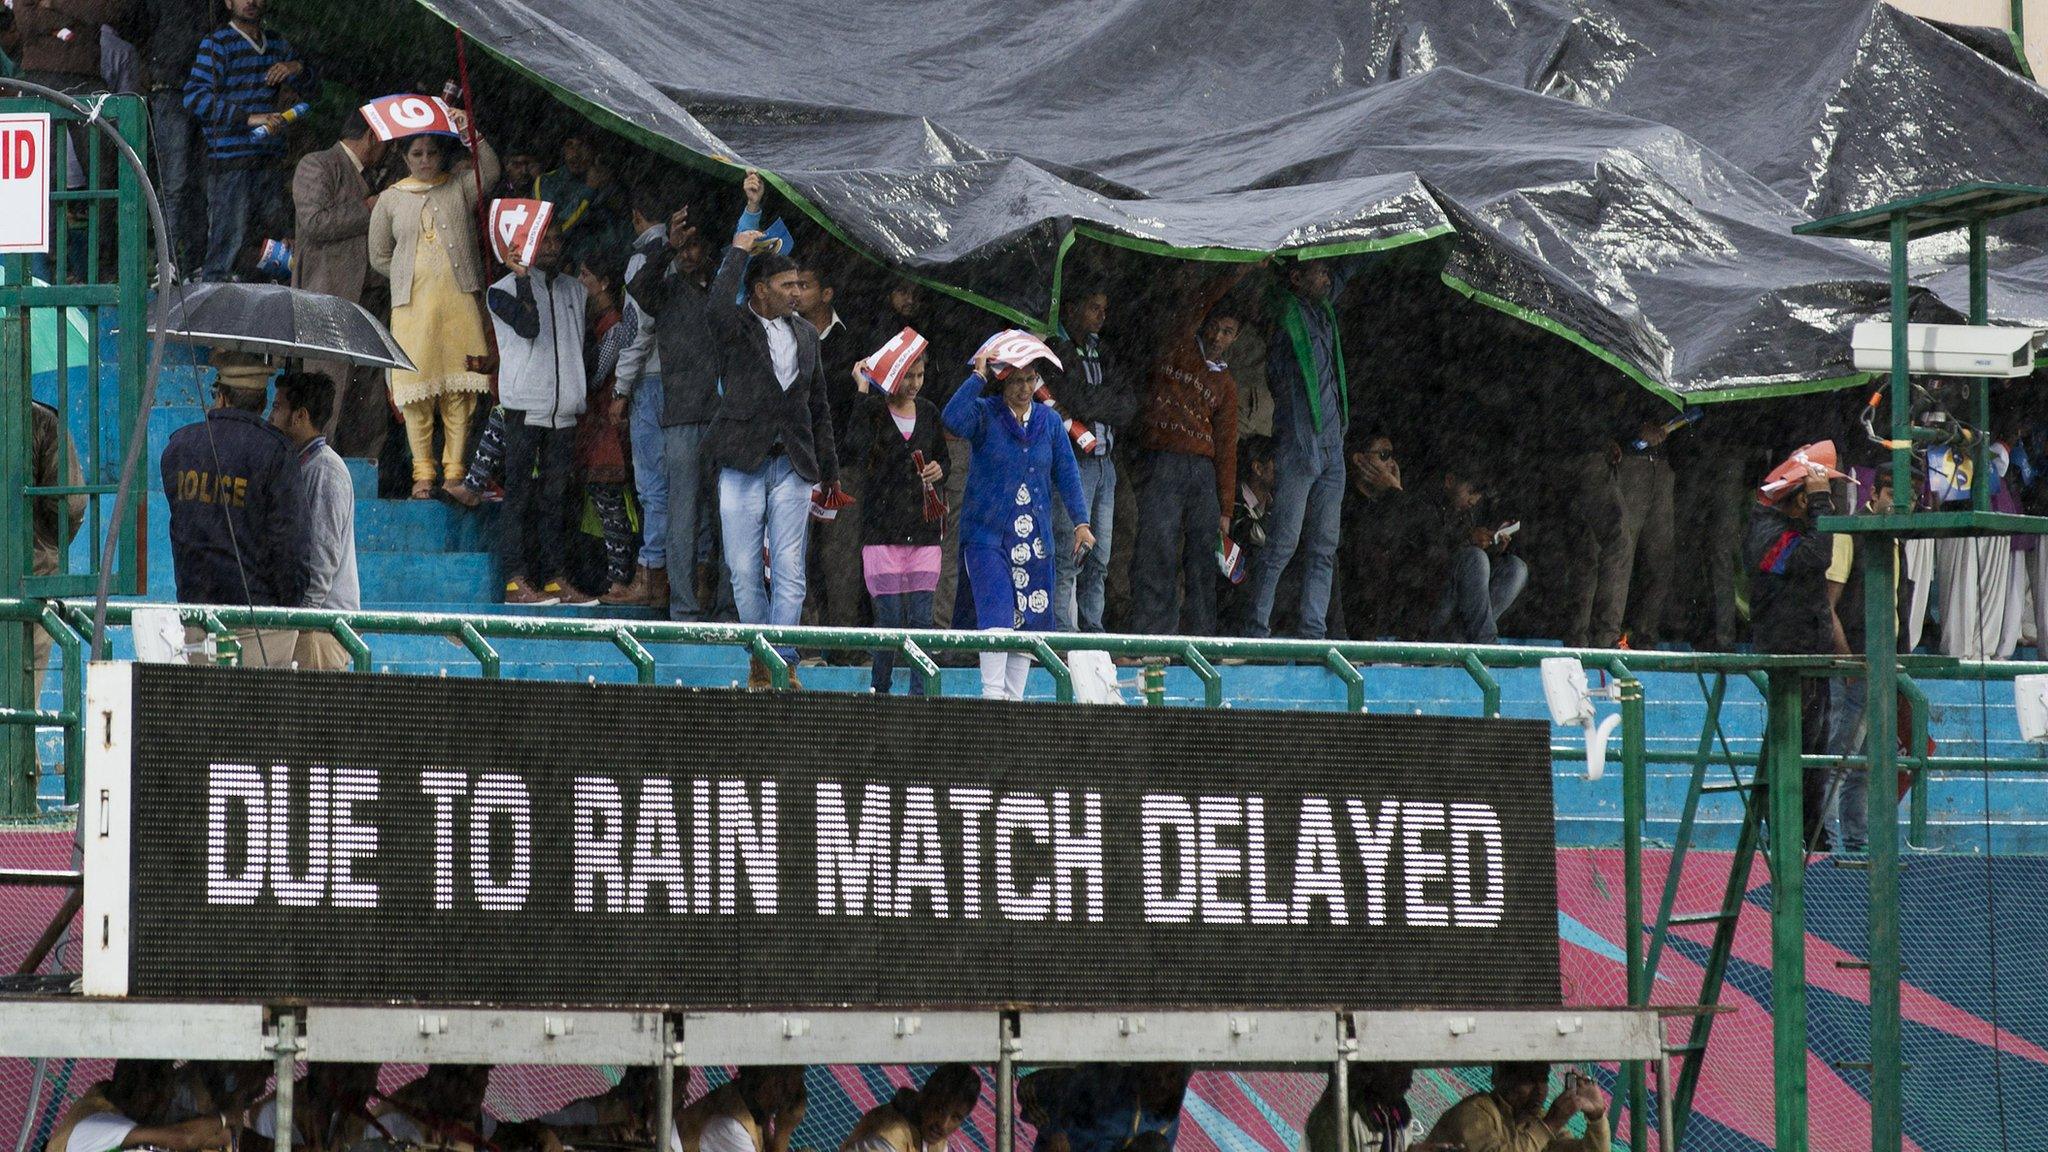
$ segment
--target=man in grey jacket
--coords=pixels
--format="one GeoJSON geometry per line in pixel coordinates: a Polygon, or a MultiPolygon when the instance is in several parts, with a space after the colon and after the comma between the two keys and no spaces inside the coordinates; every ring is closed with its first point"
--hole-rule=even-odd
{"type": "MultiPolygon", "coordinates": [[[[300,607],[358,611],[361,607],[354,532],[354,492],[351,478],[343,459],[329,446],[321,431],[334,410],[334,384],[325,374],[289,373],[278,378],[269,421],[290,439],[297,450],[299,515],[306,582],[300,607]]],[[[292,658],[299,667],[309,669],[341,669],[350,666],[350,656],[333,635],[318,630],[300,630],[292,658]]]]}

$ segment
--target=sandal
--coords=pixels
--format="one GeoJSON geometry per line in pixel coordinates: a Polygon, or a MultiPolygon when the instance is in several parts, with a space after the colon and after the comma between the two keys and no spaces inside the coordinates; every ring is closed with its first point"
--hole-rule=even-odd
{"type": "Polygon", "coordinates": [[[437,486],[432,480],[421,480],[414,483],[411,493],[411,499],[418,500],[434,499],[434,491],[437,486]]]}

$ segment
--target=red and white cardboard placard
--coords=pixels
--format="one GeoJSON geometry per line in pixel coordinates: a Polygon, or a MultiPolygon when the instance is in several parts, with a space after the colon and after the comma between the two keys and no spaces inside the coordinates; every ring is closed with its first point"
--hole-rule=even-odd
{"type": "Polygon", "coordinates": [[[51,146],[51,118],[48,113],[0,113],[0,253],[48,253],[50,245],[52,151],[51,146]]]}
{"type": "Polygon", "coordinates": [[[927,339],[910,327],[906,327],[858,365],[871,384],[884,393],[893,395],[909,368],[927,349],[927,339]]]}
{"type": "Polygon", "coordinates": [[[490,203],[489,221],[494,251],[501,262],[531,266],[538,244],[552,217],[553,205],[549,202],[530,199],[495,199],[490,203]]]}
{"type": "Polygon", "coordinates": [[[409,94],[395,94],[376,99],[362,105],[360,111],[379,140],[388,141],[420,134],[437,134],[463,139],[454,110],[441,98],[409,94]]]}

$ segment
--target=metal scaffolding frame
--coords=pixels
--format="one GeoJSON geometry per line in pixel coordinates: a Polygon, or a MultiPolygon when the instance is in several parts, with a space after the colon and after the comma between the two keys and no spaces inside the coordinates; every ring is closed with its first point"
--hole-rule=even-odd
{"type": "MultiPolygon", "coordinates": [[[[674,1012],[595,1009],[509,1010],[446,1007],[266,1006],[255,1003],[146,1001],[86,998],[0,999],[0,1057],[270,1060],[276,1064],[278,1132],[289,1141],[295,1061],[651,1066],[667,1071],[679,1066],[968,1063],[996,1068],[998,1152],[1013,1152],[1015,1067],[1019,1063],[1182,1062],[1205,1066],[1322,1067],[1343,1087],[1351,1062],[1398,1061],[1422,1065],[1471,1066],[1509,1060],[1658,1062],[1664,1058],[1663,1022],[1655,1012],[1623,1009],[1346,1011],[1130,1011],[1126,1012],[889,1010],[752,1012],[674,1012]]],[[[670,1128],[675,1107],[671,1075],[663,1075],[657,1130],[670,1128]]]]}
{"type": "MultiPolygon", "coordinates": [[[[1888,706],[1901,691],[1895,558],[1898,542],[1912,538],[2035,535],[2048,533],[2048,518],[1991,512],[1991,383],[1985,379],[1971,379],[1967,422],[1975,429],[1970,507],[1967,511],[1916,511],[1911,465],[1916,452],[1940,435],[1914,426],[1908,348],[1911,290],[1909,271],[1909,241],[1956,231],[1967,232],[1970,325],[1988,323],[1988,222],[2048,205],[2048,186],[1976,181],[1798,225],[1795,234],[1887,243],[1891,277],[1889,403],[1891,507],[1886,513],[1820,517],[1821,531],[1845,533],[1869,542],[1858,550],[1865,595],[1865,656],[1868,769],[1874,780],[1889,780],[1899,762],[1896,708],[1888,706]]],[[[1897,797],[1887,787],[1868,790],[1870,1059],[1872,1152],[1900,1152],[1904,1138],[1897,797]]],[[[1778,1148],[1804,1151],[1807,1135],[1805,1071],[1779,1061],[1778,1148]]],[[[1803,918],[1802,895],[1795,884],[1780,886],[1774,919],[1803,918]]],[[[1774,965],[1793,964],[1803,977],[1803,938],[1799,948],[1774,957],[1774,965]]],[[[1791,840],[1774,830],[1773,847],[1781,853],[1797,845],[1798,822],[1791,820],[1791,840]]],[[[1791,746],[1797,748],[1797,693],[1790,709],[1791,746]]],[[[1803,1017],[1803,982],[1785,991],[1802,997],[1799,1017],[1803,1017]]],[[[1772,725],[1780,720],[1774,687],[1772,725]]],[[[1773,806],[1783,789],[1773,788],[1773,806]]]]}
{"type": "MultiPolygon", "coordinates": [[[[1628,1009],[1696,1017],[1686,1044],[1619,1058],[1632,1147],[1648,1148],[1653,1115],[1678,1148],[1711,1033],[1714,1003],[1733,948],[1734,910],[1690,916],[1673,909],[1677,875],[1695,834],[1694,818],[1704,795],[1737,793],[1746,810],[1728,897],[1739,907],[1750,857],[1762,855],[1778,888],[1772,905],[1774,1073],[1778,1087],[1778,1146],[1788,1152],[1806,1147],[1806,1040],[1800,774],[1809,768],[1846,762],[1884,772],[1883,758],[1803,756],[1800,750],[1799,686],[1805,678],[1858,677],[1879,666],[1908,704],[1916,754],[1892,759],[1913,776],[1908,836],[1917,843],[1925,833],[1927,772],[1994,769],[2048,772],[2048,761],[1928,755],[1924,738],[1930,714],[1919,680],[2005,680],[2040,669],[2025,663],[1963,663],[1940,657],[1908,656],[1869,665],[1861,658],[1281,640],[833,629],[459,614],[424,614],[182,606],[181,618],[216,637],[221,662],[235,662],[234,632],[255,626],[322,630],[341,638],[361,671],[373,667],[368,638],[384,634],[443,636],[465,648],[485,678],[499,675],[502,661],[491,640],[525,639],[603,641],[632,663],[642,683],[656,682],[652,645],[720,645],[774,657],[777,645],[842,650],[889,648],[928,662],[930,652],[1006,649],[1029,653],[1053,675],[1058,697],[1073,699],[1062,653],[1096,648],[1186,667],[1202,681],[1205,706],[1225,706],[1220,660],[1247,659],[1320,667],[1346,686],[1346,708],[1361,709],[1372,664],[1455,668],[1472,681],[1482,715],[1500,715],[1499,669],[1535,669],[1545,657],[1572,656],[1610,675],[1621,714],[1621,774],[1628,1009]],[[1647,909],[1643,862],[1649,764],[1687,764],[1692,775],[1665,888],[1655,909],[1647,909]],[[1708,706],[1695,751],[1649,750],[1642,672],[1683,672],[1706,680],[1708,706]],[[1718,923],[1699,1004],[1652,1004],[1656,969],[1675,931],[1712,920],[1718,923]],[[1751,682],[1767,701],[1768,717],[1760,752],[1752,757],[1717,745],[1720,706],[1730,678],[1751,682]],[[1653,1100],[1649,1065],[1660,1065],[1653,1100]],[[1726,783],[1708,781],[1715,770],[1729,773],[1726,783]]],[[[52,633],[69,669],[84,654],[80,629],[89,618],[83,607],[33,600],[0,600],[0,619],[36,624],[52,633]]],[[[31,722],[64,731],[68,765],[88,733],[112,718],[93,716],[67,678],[65,706],[31,722]]],[[[1875,919],[1897,924],[1896,871],[1885,886],[1881,864],[1873,866],[1875,919]]],[[[1551,754],[1558,763],[1585,759],[1583,745],[1557,744],[1551,754]]],[[[1363,1042],[1368,1032],[1353,1032],[1363,1060],[1393,1058],[1363,1042]]],[[[111,608],[110,623],[128,625],[136,605],[111,608]]],[[[0,1000],[0,1035],[17,1003],[0,1000]]],[[[1429,1062],[1479,1061],[1469,1044],[1458,1059],[1429,1062]]],[[[1352,1026],[1380,1017],[1352,1013],[1352,1026]]],[[[1562,1012],[1593,1018],[1602,1014],[1574,1008],[1562,1012]]],[[[1009,1036],[1012,1046],[1029,1042],[1020,1031],[1009,1036]]]]}

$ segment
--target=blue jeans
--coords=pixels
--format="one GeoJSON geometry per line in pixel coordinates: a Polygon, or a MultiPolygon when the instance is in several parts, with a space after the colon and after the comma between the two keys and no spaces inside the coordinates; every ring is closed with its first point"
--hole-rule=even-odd
{"type": "Polygon", "coordinates": [[[1273,608],[1281,578],[1299,549],[1303,557],[1299,631],[1304,639],[1325,639],[1336,549],[1339,541],[1345,470],[1342,447],[1342,431],[1339,427],[1333,437],[1326,437],[1312,453],[1282,446],[1276,459],[1277,482],[1266,526],[1267,544],[1256,556],[1252,613],[1246,634],[1257,638],[1269,635],[1273,608]]]}
{"type": "MultiPolygon", "coordinates": [[[[785,455],[776,455],[754,472],[725,468],[719,473],[719,504],[725,554],[740,622],[788,626],[799,624],[806,591],[806,554],[811,482],[800,477],[785,455]],[[763,572],[764,546],[770,560],[769,572],[763,572]]],[[[784,649],[785,658],[793,657],[794,649],[784,649]]]]}
{"type": "MultiPolygon", "coordinates": [[[[710,425],[701,423],[661,428],[665,497],[665,553],[679,559],[669,579],[669,617],[680,622],[702,620],[705,608],[698,603],[695,584],[696,565],[700,557],[698,538],[701,530],[708,528],[710,519],[705,510],[702,445],[710,425]]],[[[652,516],[648,513],[643,538],[653,540],[652,516]]],[[[636,480],[639,468],[638,428],[634,427],[636,480]]],[[[641,553],[643,564],[648,553],[644,546],[641,553]]]]}
{"type": "Polygon", "coordinates": [[[1209,457],[1184,453],[1157,451],[1149,453],[1150,474],[1139,494],[1137,536],[1132,572],[1132,631],[1149,635],[1175,635],[1184,616],[1187,634],[1201,636],[1215,633],[1217,556],[1220,510],[1214,461],[1209,457]],[[1184,584],[1185,602],[1178,614],[1174,611],[1184,584]]]}
{"type": "MultiPolygon", "coordinates": [[[[1830,681],[1827,754],[1831,756],[1860,755],[1867,742],[1868,730],[1866,722],[1867,681],[1859,676],[1830,681]]],[[[1843,851],[1862,851],[1867,847],[1869,770],[1865,767],[1839,766],[1831,769],[1833,804],[1838,813],[1836,846],[1843,851]]]]}
{"type": "Polygon", "coordinates": [[[1055,568],[1054,615],[1059,632],[1101,632],[1106,580],[1112,545],[1116,476],[1110,456],[1077,456],[1087,522],[1097,543],[1077,562],[1073,556],[1075,523],[1055,491],[1053,499],[1055,568]]]}
{"type": "Polygon", "coordinates": [[[634,392],[629,413],[629,428],[635,489],[642,515],[642,539],[637,562],[644,568],[663,568],[667,567],[670,482],[665,469],[665,435],[660,420],[663,404],[663,391],[659,379],[643,379],[634,392]]]}
{"type": "MultiPolygon", "coordinates": [[[[930,626],[933,615],[934,592],[925,591],[872,597],[874,624],[876,628],[922,628],[930,626]]],[[[871,688],[877,694],[889,694],[896,654],[894,649],[882,649],[875,652],[872,663],[871,688]]],[[[910,672],[911,694],[922,695],[927,688],[922,670],[913,666],[910,672]]]]}
{"type": "Polygon", "coordinates": [[[207,239],[207,210],[199,171],[202,143],[197,122],[184,106],[180,89],[152,92],[148,98],[151,149],[155,161],[158,191],[161,199],[173,261],[182,273],[202,263],[207,239]]]}
{"type": "Polygon", "coordinates": [[[209,218],[207,254],[200,278],[211,282],[231,279],[237,255],[251,239],[265,239],[253,232],[278,220],[283,194],[283,174],[278,168],[266,167],[253,168],[217,168],[208,172],[206,182],[209,218]]]}
{"type": "Polygon", "coordinates": [[[1527,564],[1516,556],[1492,556],[1476,546],[1464,545],[1453,556],[1444,590],[1431,624],[1430,639],[1442,642],[1490,645],[1498,641],[1497,622],[1519,596],[1528,581],[1527,564]]]}

